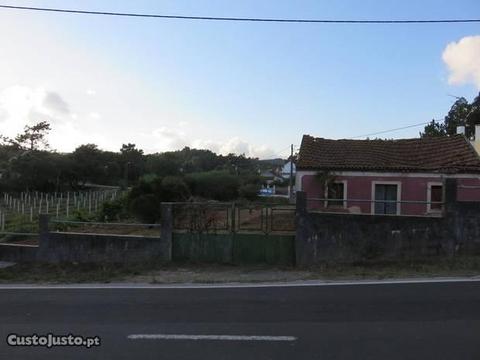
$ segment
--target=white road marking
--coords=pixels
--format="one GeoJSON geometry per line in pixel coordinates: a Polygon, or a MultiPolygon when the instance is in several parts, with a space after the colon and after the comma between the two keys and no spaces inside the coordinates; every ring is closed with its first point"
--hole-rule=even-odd
{"type": "Polygon", "coordinates": [[[199,341],[197,340],[218,341],[289,341],[289,342],[297,340],[297,338],[293,336],[268,336],[246,335],[198,335],[176,334],[133,334],[126,337],[131,340],[140,340],[144,339],[153,340],[192,340],[199,341]]]}
{"type": "Polygon", "coordinates": [[[310,287],[333,286],[350,286],[373,285],[417,284],[442,283],[480,282],[480,277],[471,277],[469,278],[447,278],[415,279],[369,280],[345,281],[338,281],[318,280],[284,283],[286,282],[270,283],[237,283],[215,284],[120,284],[88,284],[56,285],[6,284],[0,284],[0,290],[36,290],[59,289],[63,290],[68,289],[74,290],[103,289],[204,289],[255,288],[294,287],[310,287]]]}

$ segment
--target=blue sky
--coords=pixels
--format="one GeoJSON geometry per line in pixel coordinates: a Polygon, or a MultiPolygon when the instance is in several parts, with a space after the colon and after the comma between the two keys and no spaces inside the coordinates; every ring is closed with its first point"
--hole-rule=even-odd
{"type": "MultiPolygon", "coordinates": [[[[86,142],[95,142],[104,148],[116,150],[125,142],[134,142],[148,152],[172,150],[185,146],[204,147],[223,152],[234,151],[262,157],[287,154],[289,143],[298,145],[304,133],[326,138],[345,138],[408,125],[443,117],[455,99],[450,94],[471,99],[479,92],[480,84],[469,72],[479,68],[464,59],[479,49],[454,49],[453,60],[460,67],[467,63],[466,75],[453,83],[448,79],[452,74],[442,56],[448,44],[480,34],[480,24],[396,25],[350,25],[235,23],[123,18],[38,13],[0,10],[0,39],[5,44],[0,61],[0,107],[0,133],[14,133],[26,123],[47,117],[53,122],[52,145],[63,152],[86,142]],[[59,108],[45,106],[43,99],[48,96],[56,98],[59,108]]],[[[318,1],[141,1],[3,0],[2,4],[71,8],[88,10],[214,16],[347,19],[480,18],[480,4],[475,0],[455,1],[318,1]]],[[[416,137],[420,127],[384,135],[390,137],[416,137]]]]}

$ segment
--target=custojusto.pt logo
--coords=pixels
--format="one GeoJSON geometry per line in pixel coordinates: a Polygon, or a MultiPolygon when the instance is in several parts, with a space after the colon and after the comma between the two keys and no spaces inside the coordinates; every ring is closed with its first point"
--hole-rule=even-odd
{"type": "Polygon", "coordinates": [[[72,346],[90,348],[102,345],[101,344],[101,340],[99,336],[89,336],[89,337],[78,335],[69,334],[67,335],[57,335],[50,333],[43,335],[31,334],[33,335],[21,335],[13,333],[7,336],[6,341],[9,346],[19,347],[28,346],[36,346],[49,348],[59,346],[72,346]]]}

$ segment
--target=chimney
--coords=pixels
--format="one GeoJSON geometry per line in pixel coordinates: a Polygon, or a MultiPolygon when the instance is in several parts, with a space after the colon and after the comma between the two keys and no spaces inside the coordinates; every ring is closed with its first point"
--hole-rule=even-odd
{"type": "Polygon", "coordinates": [[[471,143],[479,155],[480,153],[480,124],[476,124],[475,127],[475,131],[473,139],[471,142],[471,143]]]}
{"type": "Polygon", "coordinates": [[[457,134],[460,134],[465,136],[465,126],[457,126],[456,131],[457,134]]]}

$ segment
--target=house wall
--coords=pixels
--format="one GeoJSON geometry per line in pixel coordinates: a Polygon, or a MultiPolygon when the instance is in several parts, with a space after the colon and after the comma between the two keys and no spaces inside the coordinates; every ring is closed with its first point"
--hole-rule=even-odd
{"type": "MultiPolygon", "coordinates": [[[[328,208],[329,211],[336,212],[362,213],[369,214],[373,211],[371,202],[359,202],[350,200],[371,200],[375,182],[379,182],[394,183],[400,186],[400,200],[405,201],[428,201],[428,195],[429,183],[442,183],[448,176],[438,174],[386,173],[350,172],[340,172],[335,175],[335,181],[343,182],[346,189],[345,193],[345,197],[348,201],[344,202],[344,208],[328,208]]],[[[456,175],[458,185],[457,196],[457,201],[480,201],[480,176],[470,175],[456,175]]],[[[300,184],[296,191],[306,191],[308,199],[317,198],[326,198],[325,193],[319,181],[316,179],[315,172],[309,171],[297,171],[297,184],[300,184]]],[[[399,211],[401,215],[424,215],[430,213],[427,208],[427,204],[412,204],[404,203],[399,205],[399,211]]],[[[326,210],[324,201],[316,201],[308,200],[308,207],[311,209],[322,209],[326,210]]]]}

